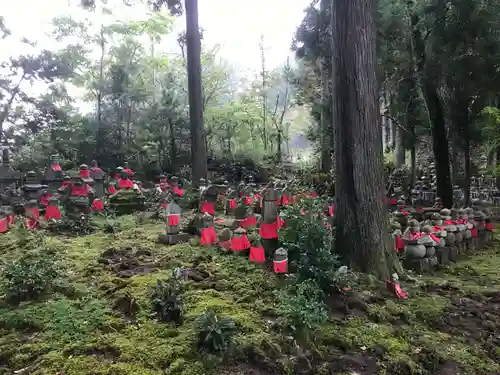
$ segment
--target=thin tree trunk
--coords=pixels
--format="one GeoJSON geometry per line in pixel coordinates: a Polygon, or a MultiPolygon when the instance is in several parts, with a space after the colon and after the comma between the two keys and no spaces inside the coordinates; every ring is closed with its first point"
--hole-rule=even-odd
{"type": "Polygon", "coordinates": [[[332,51],[336,51],[332,57],[333,124],[335,124],[335,148],[337,175],[336,193],[337,199],[336,224],[336,246],[343,254],[353,268],[363,272],[373,273],[383,280],[387,280],[390,273],[386,254],[392,253],[392,245],[388,230],[388,213],[384,206],[385,196],[383,168],[382,137],[375,62],[376,56],[375,2],[368,0],[338,0],[333,2],[332,17],[332,51]]]}
{"type": "Polygon", "coordinates": [[[193,180],[193,185],[196,186],[201,178],[207,179],[207,165],[206,148],[204,132],[203,104],[202,91],[201,68],[201,46],[198,19],[198,0],[185,0],[186,25],[187,47],[188,92],[189,90],[189,106],[191,129],[191,149],[193,180]]]}

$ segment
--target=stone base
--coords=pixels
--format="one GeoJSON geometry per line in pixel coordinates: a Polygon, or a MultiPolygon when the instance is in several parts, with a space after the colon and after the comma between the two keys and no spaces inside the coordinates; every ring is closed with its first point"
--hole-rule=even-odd
{"type": "Polygon", "coordinates": [[[186,233],[179,233],[177,234],[160,234],[158,237],[158,242],[162,244],[169,245],[174,245],[180,243],[185,243],[189,241],[189,240],[192,236],[186,233]]]}
{"type": "Polygon", "coordinates": [[[484,239],[485,245],[487,245],[491,244],[493,237],[493,233],[490,231],[485,231],[484,234],[484,239]]]}
{"type": "Polygon", "coordinates": [[[461,242],[456,246],[458,246],[458,250],[459,254],[466,254],[467,250],[467,246],[465,242],[461,242]]]}
{"type": "Polygon", "coordinates": [[[466,240],[466,245],[468,254],[469,253],[475,251],[475,244],[473,240],[473,238],[469,238],[471,239],[466,240]]]}
{"type": "Polygon", "coordinates": [[[480,242],[479,237],[473,237],[472,240],[472,249],[475,251],[479,249],[480,247],[480,242]]]}
{"type": "Polygon", "coordinates": [[[431,271],[432,267],[431,268],[430,258],[406,258],[405,263],[405,267],[411,269],[412,269],[419,273],[426,273],[431,271]]]}
{"type": "Polygon", "coordinates": [[[458,260],[459,250],[458,252],[458,247],[454,245],[450,246],[447,246],[449,250],[449,258],[451,262],[457,262],[458,260]]]}
{"type": "Polygon", "coordinates": [[[436,251],[436,256],[439,263],[439,264],[444,265],[450,264],[448,263],[450,262],[449,255],[449,248],[447,247],[443,247],[441,248],[437,248],[436,251]]]}

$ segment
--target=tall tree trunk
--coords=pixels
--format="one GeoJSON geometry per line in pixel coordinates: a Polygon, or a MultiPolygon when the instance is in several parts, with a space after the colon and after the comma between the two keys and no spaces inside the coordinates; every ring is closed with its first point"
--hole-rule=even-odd
{"type": "Polygon", "coordinates": [[[331,150],[333,140],[332,139],[332,127],[330,111],[331,103],[327,103],[332,100],[329,86],[328,70],[326,66],[326,62],[322,62],[321,72],[322,86],[322,100],[321,107],[320,128],[321,150],[321,171],[324,173],[329,173],[332,167],[331,150]]]}
{"type": "Polygon", "coordinates": [[[467,208],[470,204],[470,190],[471,172],[470,149],[470,143],[469,139],[468,134],[465,135],[467,135],[464,140],[464,164],[465,162],[464,168],[465,176],[464,181],[464,192],[465,198],[464,203],[467,208]]]}
{"type": "Polygon", "coordinates": [[[172,169],[172,171],[176,171],[177,153],[177,149],[175,141],[175,133],[174,124],[172,120],[169,120],[168,124],[169,128],[170,146],[170,165],[172,169]]]}
{"type": "Polygon", "coordinates": [[[268,141],[266,125],[267,113],[267,89],[266,74],[267,76],[266,67],[265,55],[264,42],[264,37],[261,33],[260,40],[260,45],[259,45],[261,53],[261,69],[262,89],[261,87],[262,95],[262,119],[263,123],[262,128],[262,135],[263,141],[264,151],[267,151],[268,147],[268,141]]]}
{"type": "MultiPolygon", "coordinates": [[[[413,39],[417,60],[417,68],[422,76],[421,82],[424,99],[428,110],[432,128],[432,140],[435,163],[437,183],[437,194],[442,199],[444,207],[451,208],[453,204],[453,194],[450,173],[450,167],[448,149],[448,143],[446,131],[446,126],[443,108],[440,100],[436,83],[437,79],[436,75],[431,72],[427,65],[427,54],[424,41],[419,28],[419,16],[411,8],[411,25],[413,32],[413,39]]],[[[409,1],[409,6],[412,5],[409,1]]]]}
{"type": "Polygon", "coordinates": [[[460,184],[460,169],[461,169],[459,165],[459,151],[455,143],[457,143],[452,141],[451,143],[450,152],[450,158],[451,174],[452,184],[460,184]]]}
{"type": "MultiPolygon", "coordinates": [[[[322,86],[321,95],[321,107],[320,128],[321,150],[321,171],[324,173],[330,173],[332,166],[331,149],[333,140],[332,139],[332,127],[330,109],[332,100],[330,90],[330,81],[328,65],[331,58],[330,48],[327,47],[323,49],[324,56],[321,56],[320,66],[321,72],[321,82],[322,86]]],[[[326,17],[328,13],[331,1],[329,0],[321,0],[320,9],[322,17],[326,17]]],[[[322,22],[321,24],[324,29],[321,32],[328,36],[327,22],[322,22]]]]}
{"type": "Polygon", "coordinates": [[[104,80],[104,68],[105,46],[104,31],[104,27],[105,26],[101,25],[100,34],[100,55],[99,72],[98,85],[96,99],[96,105],[97,109],[96,111],[97,123],[96,142],[95,159],[99,160],[104,154],[105,150],[103,150],[105,142],[105,131],[103,127],[102,120],[102,103],[104,80]]]}
{"type": "Polygon", "coordinates": [[[186,24],[187,48],[188,92],[189,90],[189,106],[191,130],[191,149],[193,180],[193,185],[196,186],[201,178],[207,179],[207,166],[206,147],[204,133],[203,102],[202,95],[201,66],[201,46],[198,19],[198,0],[185,0],[186,24]]]}
{"type": "Polygon", "coordinates": [[[336,51],[332,57],[333,124],[335,125],[335,149],[337,174],[336,193],[337,201],[336,224],[336,246],[343,254],[353,268],[363,272],[373,273],[382,280],[387,280],[390,273],[387,256],[393,252],[388,229],[388,213],[384,206],[385,196],[383,168],[382,137],[375,62],[376,54],[375,2],[368,0],[338,0],[333,2],[332,17],[332,51],[336,51]]]}
{"type": "Polygon", "coordinates": [[[403,129],[399,126],[398,125],[396,129],[395,160],[395,167],[398,168],[402,168],[405,163],[406,153],[405,154],[404,141],[404,129],[403,129]]]}

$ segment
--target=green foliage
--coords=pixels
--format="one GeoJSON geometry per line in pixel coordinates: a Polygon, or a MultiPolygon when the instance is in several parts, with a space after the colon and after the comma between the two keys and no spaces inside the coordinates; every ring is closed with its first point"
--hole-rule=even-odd
{"type": "Polygon", "coordinates": [[[166,280],[157,280],[156,284],[153,288],[150,300],[151,309],[154,315],[162,322],[168,322],[172,321],[178,324],[182,324],[184,311],[184,306],[182,296],[182,284],[173,276],[166,280]]]}
{"type": "Polygon", "coordinates": [[[234,322],[231,318],[220,316],[213,310],[207,310],[198,317],[197,322],[198,351],[199,350],[206,353],[224,353],[229,347],[237,330],[234,322]]]}
{"type": "Polygon", "coordinates": [[[41,248],[41,249],[23,253],[20,257],[9,263],[4,267],[1,273],[3,291],[5,292],[5,298],[9,303],[16,304],[22,301],[36,299],[43,295],[51,291],[56,287],[61,285],[62,278],[64,274],[64,269],[60,258],[58,254],[55,250],[48,248],[41,248]]]}
{"type": "Polygon", "coordinates": [[[319,199],[306,199],[301,201],[298,205],[287,207],[283,211],[282,217],[287,221],[287,226],[280,229],[280,238],[284,246],[288,251],[289,263],[291,267],[296,268],[297,272],[297,280],[299,283],[305,280],[313,279],[326,293],[332,290],[335,280],[336,271],[340,266],[338,258],[333,251],[333,235],[332,230],[327,224],[317,213],[324,209],[324,202],[319,199]],[[300,212],[305,212],[305,216],[300,212]]]}
{"type": "Polygon", "coordinates": [[[317,284],[311,280],[305,280],[295,285],[291,286],[286,289],[277,291],[276,296],[279,303],[278,308],[280,315],[284,318],[287,325],[290,329],[300,335],[306,335],[319,325],[327,321],[328,315],[328,311],[323,301],[324,294],[317,284]]]}
{"type": "Polygon", "coordinates": [[[113,218],[107,217],[106,220],[103,225],[103,229],[104,233],[112,234],[117,233],[121,230],[121,224],[117,220],[113,218]]]}
{"type": "Polygon", "coordinates": [[[486,141],[486,147],[487,151],[495,150],[500,144],[500,109],[495,107],[485,107],[482,111],[480,120],[483,126],[482,128],[483,136],[486,141]]]}
{"type": "Polygon", "coordinates": [[[90,336],[96,333],[100,328],[104,327],[111,311],[105,302],[90,298],[75,301],[71,301],[65,298],[60,298],[47,302],[44,312],[46,321],[45,320],[44,329],[48,335],[48,339],[55,340],[62,342],[75,344],[88,341],[90,336]]]}

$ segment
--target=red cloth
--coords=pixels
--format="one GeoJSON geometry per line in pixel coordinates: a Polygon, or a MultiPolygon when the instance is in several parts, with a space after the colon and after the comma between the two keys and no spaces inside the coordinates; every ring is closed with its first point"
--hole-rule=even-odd
{"type": "Polygon", "coordinates": [[[402,236],[396,236],[395,239],[395,248],[397,252],[398,252],[404,249],[405,248],[405,244],[401,237],[402,236]]]}
{"type": "Polygon", "coordinates": [[[432,239],[436,242],[439,243],[440,241],[440,239],[432,233],[429,234],[432,239]]]}
{"type": "Polygon", "coordinates": [[[286,273],[287,271],[288,261],[286,258],[285,260],[279,261],[273,261],[273,268],[275,273],[286,273]]]}
{"type": "Polygon", "coordinates": [[[314,191],[309,193],[310,197],[314,198],[318,198],[320,196],[315,192],[314,191]]]}
{"type": "Polygon", "coordinates": [[[328,216],[334,216],[335,206],[333,205],[329,205],[328,208],[328,216]]]}
{"type": "Polygon", "coordinates": [[[124,172],[128,174],[128,175],[132,175],[134,174],[132,170],[128,168],[124,168],[123,171],[124,172]]]}
{"type": "Polygon", "coordinates": [[[114,185],[110,185],[107,190],[109,194],[114,194],[116,193],[116,189],[114,185]]]}
{"type": "Polygon", "coordinates": [[[58,206],[48,205],[46,208],[44,217],[47,221],[52,219],[57,220],[62,218],[61,212],[58,206]]]}
{"type": "Polygon", "coordinates": [[[70,195],[73,196],[80,197],[84,197],[88,196],[89,190],[90,189],[88,185],[84,185],[78,186],[74,185],[71,190],[71,191],[70,195]]]}
{"type": "Polygon", "coordinates": [[[281,197],[277,197],[276,201],[276,205],[278,206],[281,205],[281,197]]]}
{"type": "Polygon", "coordinates": [[[251,245],[246,234],[245,235],[239,236],[234,236],[231,240],[231,249],[234,251],[242,251],[247,249],[251,247],[251,245]]]}
{"type": "Polygon", "coordinates": [[[215,203],[213,202],[200,202],[202,203],[201,212],[203,213],[207,213],[213,216],[215,216],[215,203]]]}
{"type": "Polygon", "coordinates": [[[9,222],[10,225],[14,225],[15,219],[15,215],[13,214],[8,216],[9,222]]]}
{"type": "Polygon", "coordinates": [[[90,178],[90,170],[86,169],[80,169],[79,174],[80,177],[83,178],[88,178],[86,179],[90,178]]]}
{"type": "Polygon", "coordinates": [[[446,220],[445,219],[444,224],[449,225],[451,225],[456,224],[452,221],[454,220],[446,220]]]}
{"type": "Polygon", "coordinates": [[[251,247],[250,250],[249,259],[251,262],[258,263],[264,263],[266,260],[265,252],[263,247],[251,247]]]}
{"type": "Polygon", "coordinates": [[[393,282],[388,280],[387,282],[386,280],[386,286],[389,291],[393,293],[394,293],[395,296],[400,299],[407,299],[408,297],[407,293],[403,291],[399,283],[393,282]]]}
{"type": "Polygon", "coordinates": [[[247,205],[252,205],[253,201],[252,197],[249,196],[245,196],[244,199],[244,204],[247,205]]]}
{"type": "Polygon", "coordinates": [[[489,223],[486,224],[486,229],[490,231],[493,231],[494,229],[493,224],[489,223]]]}
{"type": "Polygon", "coordinates": [[[51,170],[55,172],[61,172],[62,170],[61,166],[57,163],[53,163],[52,165],[51,163],[51,170]]]}
{"type": "Polygon", "coordinates": [[[95,173],[102,173],[102,172],[101,168],[97,167],[92,167],[91,170],[95,173]]]}
{"type": "Polygon", "coordinates": [[[228,203],[230,209],[234,209],[238,206],[237,205],[236,199],[230,199],[229,198],[228,203]]]}
{"type": "Polygon", "coordinates": [[[475,227],[471,229],[472,238],[473,237],[477,237],[478,236],[478,232],[477,227],[476,229],[475,227]]]}
{"type": "Polygon", "coordinates": [[[99,199],[95,199],[92,203],[92,210],[98,212],[103,211],[104,209],[104,203],[99,199]]]}
{"type": "Polygon", "coordinates": [[[290,199],[288,195],[284,195],[282,196],[282,200],[281,204],[284,206],[287,206],[291,204],[290,199]]]}
{"type": "Polygon", "coordinates": [[[255,200],[259,200],[261,197],[261,195],[257,193],[258,194],[254,194],[254,198],[255,200]]]}
{"type": "Polygon", "coordinates": [[[219,242],[219,246],[220,246],[228,250],[231,249],[231,240],[229,240],[225,241],[219,242]]]}
{"type": "Polygon", "coordinates": [[[5,218],[0,219],[0,233],[6,233],[9,229],[9,220],[7,217],[5,218]]]}
{"type": "Polygon", "coordinates": [[[241,223],[241,227],[246,228],[252,227],[256,227],[257,225],[257,220],[255,215],[251,215],[243,220],[241,223]]]}
{"type": "Polygon", "coordinates": [[[278,238],[278,228],[279,230],[278,224],[278,220],[273,223],[263,223],[260,225],[259,232],[260,236],[264,239],[273,239],[278,238]]]}
{"type": "Polygon", "coordinates": [[[422,237],[424,235],[420,232],[416,233],[410,233],[410,240],[416,240],[422,237]]]}
{"type": "Polygon", "coordinates": [[[173,193],[179,196],[183,196],[185,192],[184,191],[183,189],[177,186],[174,186],[172,189],[173,193]]]}
{"type": "Polygon", "coordinates": [[[49,199],[53,197],[53,195],[49,193],[45,194],[41,197],[41,204],[44,206],[48,206],[49,202],[49,199]]]}
{"type": "Polygon", "coordinates": [[[171,214],[167,216],[167,225],[170,226],[176,226],[180,224],[180,214],[171,214]]]}
{"type": "Polygon", "coordinates": [[[126,179],[120,179],[118,183],[118,187],[122,189],[133,188],[134,186],[133,182],[128,178],[124,178],[126,179]]]}
{"type": "Polygon", "coordinates": [[[210,246],[216,243],[217,241],[217,236],[214,227],[210,227],[208,228],[204,228],[201,230],[200,237],[200,244],[203,246],[210,246]]]}
{"type": "Polygon", "coordinates": [[[28,230],[32,230],[35,229],[38,225],[38,220],[31,218],[26,218],[26,226],[28,230]]]}

